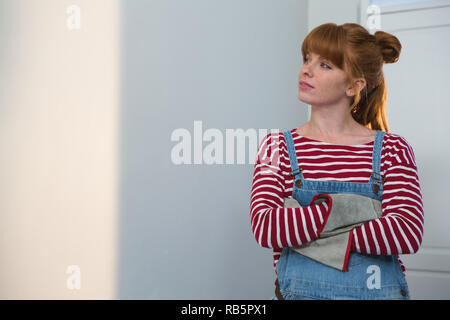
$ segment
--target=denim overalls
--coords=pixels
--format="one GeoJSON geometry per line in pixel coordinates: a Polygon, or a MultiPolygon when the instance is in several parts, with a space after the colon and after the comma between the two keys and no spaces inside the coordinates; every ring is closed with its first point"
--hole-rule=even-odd
{"type": "MultiPolygon", "coordinates": [[[[284,248],[276,266],[281,295],[287,300],[308,299],[409,299],[409,292],[406,280],[396,255],[369,255],[352,252],[348,266],[348,272],[340,271],[317,262],[296,252],[289,248],[284,248]]],[[[373,198],[381,201],[382,197],[384,179],[380,173],[381,152],[383,137],[385,132],[378,130],[374,141],[372,162],[373,172],[368,183],[305,180],[298,166],[293,139],[290,131],[283,132],[286,140],[292,171],[291,176],[295,177],[293,185],[293,197],[303,206],[309,206],[314,195],[320,193],[345,193],[356,194],[373,198]]]]}

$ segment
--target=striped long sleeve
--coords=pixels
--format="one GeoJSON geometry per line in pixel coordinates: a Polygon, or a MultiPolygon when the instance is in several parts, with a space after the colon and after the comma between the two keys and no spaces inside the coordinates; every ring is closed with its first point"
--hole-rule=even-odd
{"type": "Polygon", "coordinates": [[[258,244],[266,248],[273,248],[278,255],[282,248],[297,246],[317,239],[326,222],[331,207],[328,200],[318,205],[314,205],[298,208],[284,208],[284,197],[286,196],[285,177],[289,172],[286,171],[286,159],[288,162],[288,155],[285,141],[277,134],[270,133],[264,138],[259,147],[255,163],[250,203],[250,214],[252,231],[258,244]]]}
{"type": "Polygon", "coordinates": [[[382,202],[382,217],[378,219],[368,222],[353,230],[353,236],[352,251],[368,254],[386,255],[409,254],[417,253],[422,241],[424,223],[423,204],[418,171],[413,150],[406,140],[399,136],[395,136],[396,141],[389,148],[389,153],[392,158],[391,165],[388,166],[385,173],[385,181],[383,189],[382,202]]]}
{"type": "MultiPolygon", "coordinates": [[[[382,198],[382,217],[366,223],[352,231],[352,251],[363,253],[386,255],[416,253],[421,244],[423,232],[424,217],[421,190],[413,149],[402,136],[391,133],[385,133],[382,144],[380,173],[385,177],[382,198]]],[[[288,175],[292,170],[283,133],[279,132],[267,135],[260,144],[254,170],[250,212],[252,229],[256,240],[262,247],[272,248],[275,267],[283,247],[295,246],[316,239],[320,233],[321,223],[329,214],[328,207],[313,206],[291,209],[283,209],[283,197],[292,197],[294,178],[288,175]]],[[[372,154],[374,142],[358,145],[341,145],[323,142],[298,135],[295,129],[291,129],[299,167],[301,166],[304,179],[312,181],[337,181],[361,183],[368,183],[372,170],[372,154]]]]}

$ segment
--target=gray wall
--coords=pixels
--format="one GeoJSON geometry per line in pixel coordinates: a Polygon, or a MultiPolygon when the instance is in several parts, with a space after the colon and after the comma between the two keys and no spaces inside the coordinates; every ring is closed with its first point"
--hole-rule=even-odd
{"type": "Polygon", "coordinates": [[[346,23],[358,23],[358,12],[360,4],[360,0],[341,0],[337,1],[333,0],[313,0],[308,2],[308,30],[311,30],[317,26],[322,24],[331,22],[339,25],[346,23]]]}
{"type": "Polygon", "coordinates": [[[178,143],[171,140],[172,131],[184,127],[193,135],[194,120],[202,121],[203,129],[216,128],[225,136],[226,129],[291,129],[306,121],[307,107],[297,99],[297,77],[301,64],[301,43],[307,33],[307,1],[282,0],[211,1],[207,0],[185,1],[164,0],[154,1],[122,1],[121,72],[120,161],[119,266],[118,299],[267,299],[272,296],[274,275],[271,250],[259,247],[252,236],[249,215],[250,194],[254,159],[246,159],[245,164],[226,164],[174,165],[171,159],[171,150],[178,143]]]}

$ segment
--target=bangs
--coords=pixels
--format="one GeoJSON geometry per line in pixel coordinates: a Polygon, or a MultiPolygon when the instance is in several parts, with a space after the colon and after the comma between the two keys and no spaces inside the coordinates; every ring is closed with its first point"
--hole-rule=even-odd
{"type": "Polygon", "coordinates": [[[302,54],[304,59],[308,53],[315,53],[332,62],[337,67],[344,70],[344,52],[345,34],[343,28],[333,23],[327,23],[314,28],[307,36],[304,40],[302,46],[302,54]]]}

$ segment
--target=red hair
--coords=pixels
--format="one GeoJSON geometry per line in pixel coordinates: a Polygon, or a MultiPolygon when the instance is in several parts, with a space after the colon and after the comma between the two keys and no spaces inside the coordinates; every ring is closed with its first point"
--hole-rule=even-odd
{"type": "Polygon", "coordinates": [[[359,123],[370,129],[389,132],[385,111],[387,98],[386,84],[384,78],[383,63],[393,63],[398,61],[401,49],[401,45],[398,39],[394,35],[381,31],[376,31],[374,35],[370,34],[365,28],[358,24],[352,23],[347,23],[340,25],[333,23],[327,23],[314,28],[305,38],[302,45],[302,53],[304,60],[308,53],[313,52],[329,60],[336,66],[347,73],[347,83],[353,83],[356,94],[352,99],[349,108],[354,119],[359,123]],[[365,78],[366,85],[360,92],[353,81],[357,78],[365,78]]]}

